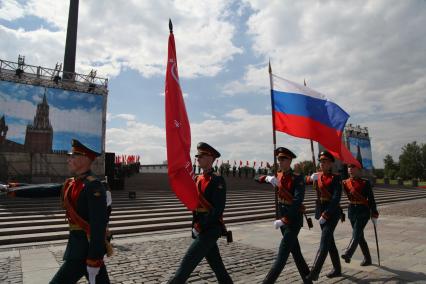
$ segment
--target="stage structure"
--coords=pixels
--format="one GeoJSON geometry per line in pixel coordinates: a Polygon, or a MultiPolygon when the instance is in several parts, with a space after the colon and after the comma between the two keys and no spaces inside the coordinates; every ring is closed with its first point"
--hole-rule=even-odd
{"type": "Polygon", "coordinates": [[[372,152],[370,138],[368,128],[357,125],[348,124],[344,130],[345,144],[346,142],[347,147],[360,163],[362,163],[364,169],[371,172],[373,169],[372,156],[372,152]]]}
{"type": "MultiPolygon", "coordinates": [[[[374,183],[373,176],[373,171],[372,154],[370,138],[368,128],[355,125],[349,124],[345,126],[342,138],[343,142],[353,155],[363,166],[362,175],[374,183]]],[[[341,174],[343,178],[347,178],[347,167],[338,160],[336,160],[333,168],[333,172],[341,174]]],[[[326,149],[322,145],[318,143],[318,153],[326,149]]]]}
{"type": "MultiPolygon", "coordinates": [[[[108,89],[108,79],[96,77],[96,72],[92,70],[88,75],[84,75],[71,72],[63,72],[60,64],[56,64],[54,69],[26,64],[24,56],[19,56],[17,63],[0,59],[0,173],[0,181],[4,181],[14,179],[32,182],[47,182],[60,180],[68,175],[66,163],[66,154],[70,149],[70,142],[72,138],[76,138],[96,151],[105,153],[106,112],[108,89]]],[[[100,175],[104,174],[104,161],[101,157],[95,166],[95,171],[100,175]]]]}

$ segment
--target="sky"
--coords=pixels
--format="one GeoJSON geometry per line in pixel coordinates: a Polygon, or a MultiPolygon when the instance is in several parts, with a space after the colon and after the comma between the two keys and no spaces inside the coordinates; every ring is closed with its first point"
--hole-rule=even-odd
{"type": "MultiPolygon", "coordinates": [[[[164,117],[164,87],[169,17],[173,21],[180,81],[191,126],[193,155],[199,141],[207,142],[221,152],[224,160],[272,161],[272,132],[268,62],[270,59],[273,74],[301,84],[304,79],[309,87],[326,95],[328,99],[340,105],[350,116],[348,123],[368,127],[371,138],[373,165],[377,168],[383,167],[383,159],[388,153],[397,160],[403,146],[411,142],[426,143],[426,0],[322,1],[294,1],[226,0],[206,1],[186,0],[164,1],[120,0],[80,0],[76,72],[86,74],[96,68],[98,76],[109,78],[109,92],[107,110],[106,151],[140,155],[143,164],[162,163],[166,158],[164,117]]],[[[18,54],[25,55],[26,64],[52,67],[63,60],[69,1],[41,0],[0,0],[0,58],[17,62],[18,54]]],[[[310,142],[277,132],[277,146],[286,146],[298,155],[297,161],[311,159],[310,142]]]]}

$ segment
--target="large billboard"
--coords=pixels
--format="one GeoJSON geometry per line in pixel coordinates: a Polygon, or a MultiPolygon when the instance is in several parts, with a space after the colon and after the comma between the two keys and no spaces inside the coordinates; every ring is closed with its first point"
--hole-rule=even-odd
{"type": "Polygon", "coordinates": [[[77,139],[94,150],[100,152],[104,152],[104,137],[106,96],[92,93],[81,92],[41,86],[17,83],[6,81],[0,81],[0,137],[1,151],[21,152],[34,152],[47,153],[69,151],[71,138],[77,139]]]}
{"type": "Polygon", "coordinates": [[[373,169],[372,158],[372,153],[370,140],[368,138],[348,137],[347,140],[349,149],[355,158],[363,160],[362,161],[362,162],[364,169],[371,170],[373,169]]]}

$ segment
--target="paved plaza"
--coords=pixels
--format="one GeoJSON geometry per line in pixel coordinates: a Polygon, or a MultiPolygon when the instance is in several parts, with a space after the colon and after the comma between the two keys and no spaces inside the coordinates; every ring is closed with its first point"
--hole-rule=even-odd
{"type": "MultiPolygon", "coordinates": [[[[363,258],[358,248],[350,264],[342,262],[343,276],[330,280],[324,276],[331,268],[331,263],[328,257],[317,283],[426,283],[426,198],[415,201],[403,202],[379,207],[381,214],[378,225],[380,246],[381,266],[377,266],[377,255],[372,224],[367,225],[365,232],[370,248],[374,265],[369,267],[358,266],[363,258]]],[[[176,269],[191,240],[188,229],[157,233],[144,234],[133,236],[121,236],[113,241],[117,253],[106,261],[112,283],[164,283],[169,279],[176,269]]],[[[234,233],[234,242],[228,245],[224,239],[219,240],[219,245],[225,265],[236,283],[260,283],[271,266],[276,254],[276,249],[281,239],[280,233],[272,227],[272,219],[257,222],[233,224],[229,227],[234,233]]],[[[0,252],[0,283],[47,283],[60,265],[65,243],[60,242],[28,247],[3,248],[0,252]]],[[[303,228],[299,235],[302,251],[309,265],[311,265],[319,243],[320,230],[318,224],[314,222],[314,229],[303,228]]],[[[192,273],[189,283],[216,283],[215,276],[205,261],[192,273]]],[[[336,229],[335,238],[340,254],[349,242],[351,230],[349,222],[339,223],[336,229]]],[[[303,283],[291,258],[277,283],[303,283]]],[[[78,283],[88,283],[84,278],[78,283]]]]}

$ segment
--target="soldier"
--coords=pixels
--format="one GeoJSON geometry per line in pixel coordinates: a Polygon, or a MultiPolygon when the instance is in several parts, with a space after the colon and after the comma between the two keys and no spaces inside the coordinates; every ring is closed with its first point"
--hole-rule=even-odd
{"type": "Polygon", "coordinates": [[[271,183],[274,187],[278,187],[279,210],[281,218],[274,222],[275,229],[280,228],[283,237],[280,244],[278,254],[274,264],[262,283],[275,283],[281,272],[284,268],[290,253],[291,253],[301,276],[305,283],[311,283],[311,281],[306,281],[305,278],[309,273],[309,268],[302,255],[298,239],[298,235],[303,224],[303,215],[305,208],[303,204],[305,191],[305,186],[303,177],[293,172],[290,166],[292,161],[296,156],[293,152],[283,147],[276,148],[276,154],[279,164],[280,169],[277,176],[266,176],[260,177],[260,182],[265,181],[271,183]]]}
{"type": "Polygon", "coordinates": [[[66,215],[69,223],[69,236],[67,246],[63,257],[64,261],[50,283],[53,284],[76,283],[82,276],[86,276],[90,283],[110,283],[106,268],[103,261],[104,256],[106,252],[106,232],[108,216],[106,190],[100,181],[94,177],[91,171],[91,166],[93,162],[100,154],[88,148],[76,140],[72,140],[72,150],[69,154],[68,163],[68,167],[71,173],[75,176],[66,180],[61,190],[52,190],[52,188],[36,188],[17,190],[10,192],[13,196],[26,197],[61,196],[62,204],[66,211],[66,215]]]}
{"type": "Polygon", "coordinates": [[[233,178],[234,176],[235,178],[236,173],[236,169],[237,169],[235,165],[235,163],[232,169],[233,178]]]}
{"type": "Polygon", "coordinates": [[[194,269],[204,257],[214,272],[217,278],[219,283],[233,283],[224,265],[218,249],[217,242],[218,238],[226,232],[224,225],[222,216],[225,208],[226,196],[226,186],[224,178],[216,174],[213,170],[212,166],[215,159],[220,157],[220,153],[212,147],[206,143],[200,142],[197,146],[198,152],[196,156],[199,164],[203,170],[203,174],[196,176],[196,183],[198,191],[199,201],[199,206],[193,213],[193,222],[192,235],[194,239],[182,260],[180,265],[173,278],[170,279],[168,283],[185,283],[194,269]]]}
{"type": "Polygon", "coordinates": [[[314,188],[317,192],[317,200],[315,218],[318,220],[322,230],[320,244],[313,266],[310,273],[306,278],[308,280],[318,280],[319,274],[328,253],[329,253],[333,266],[333,270],[326,276],[330,278],[341,276],[341,266],[338,252],[333,236],[335,228],[341,216],[342,210],[339,205],[342,192],[340,176],[331,173],[333,164],[335,160],[332,154],[327,151],[321,151],[318,156],[322,172],[318,173],[314,173],[308,181],[314,183],[314,188]]]}
{"type": "Polygon", "coordinates": [[[361,266],[367,266],[372,264],[371,256],[369,250],[368,245],[364,237],[364,233],[363,231],[370,217],[371,217],[373,223],[376,225],[379,214],[377,210],[373,192],[369,181],[360,177],[361,173],[361,169],[352,164],[348,164],[348,173],[350,178],[343,181],[343,187],[349,199],[348,215],[353,229],[352,238],[345,252],[341,257],[345,260],[346,263],[350,263],[353,254],[359,244],[362,252],[364,256],[364,260],[361,262],[361,266]]]}

